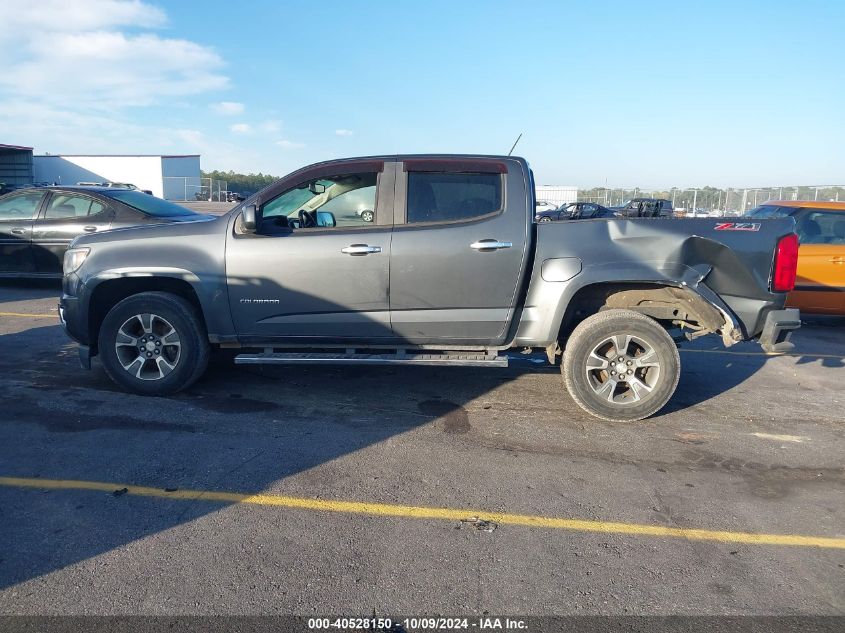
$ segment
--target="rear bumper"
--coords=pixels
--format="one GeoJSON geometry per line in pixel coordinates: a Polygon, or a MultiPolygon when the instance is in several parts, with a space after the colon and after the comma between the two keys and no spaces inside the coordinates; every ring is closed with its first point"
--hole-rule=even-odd
{"type": "Polygon", "coordinates": [[[792,331],[801,327],[800,314],[798,309],[791,308],[780,310],[768,311],[762,331],[758,341],[765,352],[786,352],[792,350],[795,346],[789,340],[792,331]]]}

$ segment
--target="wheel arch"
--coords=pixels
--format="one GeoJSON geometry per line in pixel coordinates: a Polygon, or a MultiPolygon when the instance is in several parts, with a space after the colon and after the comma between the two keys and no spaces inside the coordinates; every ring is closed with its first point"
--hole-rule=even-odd
{"type": "Polygon", "coordinates": [[[562,313],[557,329],[557,341],[563,343],[579,323],[589,316],[608,309],[626,309],[635,311],[654,319],[666,327],[681,326],[703,334],[720,332],[725,328],[726,320],[722,311],[684,283],[674,284],[663,281],[603,281],[581,285],[572,295],[562,313]]]}
{"type": "Polygon", "coordinates": [[[206,326],[201,301],[193,284],[182,275],[147,274],[149,275],[127,275],[102,279],[92,287],[88,305],[88,334],[92,347],[92,356],[98,352],[96,346],[103,321],[110,310],[121,301],[133,295],[152,291],[169,293],[183,298],[196,308],[201,321],[206,326]]]}

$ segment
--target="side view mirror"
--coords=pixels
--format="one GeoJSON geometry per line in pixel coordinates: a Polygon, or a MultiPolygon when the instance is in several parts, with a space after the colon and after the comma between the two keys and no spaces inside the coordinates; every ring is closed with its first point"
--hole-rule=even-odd
{"type": "Polygon", "coordinates": [[[323,227],[332,228],[336,226],[336,221],[335,217],[332,212],[322,211],[317,211],[316,215],[317,225],[319,227],[323,227]]]}
{"type": "Polygon", "coordinates": [[[256,205],[247,205],[242,211],[242,224],[245,231],[253,232],[256,230],[256,221],[257,209],[256,205]]]}

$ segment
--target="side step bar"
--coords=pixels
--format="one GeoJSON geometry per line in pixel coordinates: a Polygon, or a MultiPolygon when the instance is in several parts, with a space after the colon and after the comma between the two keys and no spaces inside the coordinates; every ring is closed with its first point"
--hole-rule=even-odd
{"type": "Polygon", "coordinates": [[[241,354],[235,357],[235,364],[350,364],[377,365],[420,365],[441,366],[445,365],[464,366],[508,367],[508,357],[488,353],[473,351],[462,352],[458,351],[440,352],[409,352],[399,349],[397,353],[379,354],[355,353],[351,351],[347,353],[299,352],[275,352],[268,347],[263,353],[253,354],[241,354]]]}

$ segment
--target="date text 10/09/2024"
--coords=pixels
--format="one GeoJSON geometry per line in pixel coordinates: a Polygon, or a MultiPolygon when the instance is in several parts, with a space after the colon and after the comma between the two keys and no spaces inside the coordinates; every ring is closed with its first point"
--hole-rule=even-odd
{"type": "Polygon", "coordinates": [[[312,630],[374,630],[379,631],[402,630],[414,631],[421,630],[442,630],[446,631],[455,630],[527,630],[528,626],[524,620],[520,619],[493,617],[470,618],[464,617],[411,617],[394,620],[387,618],[339,618],[308,618],[308,628],[312,630]]]}

